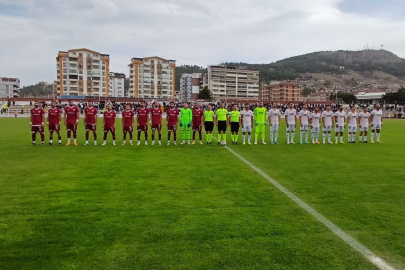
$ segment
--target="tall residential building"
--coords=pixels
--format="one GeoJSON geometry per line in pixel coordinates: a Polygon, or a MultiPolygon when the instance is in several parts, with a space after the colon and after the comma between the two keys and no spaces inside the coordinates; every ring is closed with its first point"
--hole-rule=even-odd
{"type": "Polygon", "coordinates": [[[109,74],[109,96],[112,97],[125,97],[125,74],[121,73],[117,73],[111,72],[109,74]]]}
{"type": "Polygon", "coordinates": [[[259,70],[249,70],[244,67],[233,67],[222,65],[219,66],[208,66],[208,86],[211,92],[215,98],[222,100],[229,99],[252,100],[259,100],[259,70]]]}
{"type": "Polygon", "coordinates": [[[96,96],[109,97],[109,61],[110,63],[109,55],[97,52],[87,49],[74,49],[67,52],[60,51],[56,59],[57,61],[57,79],[59,83],[58,88],[58,95],[60,96],[64,95],[71,96],[96,96]]]}
{"type": "Polygon", "coordinates": [[[19,92],[20,84],[20,80],[17,78],[12,78],[0,77],[0,98],[6,98],[19,97],[20,95],[20,90],[19,92]]]}
{"type": "Polygon", "coordinates": [[[292,82],[282,81],[284,82],[278,82],[274,84],[267,84],[263,85],[261,90],[260,93],[260,100],[265,101],[300,101],[300,93],[301,91],[300,86],[298,83],[292,82]]]}
{"type": "Polygon", "coordinates": [[[169,60],[154,56],[155,57],[137,58],[132,58],[129,65],[130,83],[128,96],[138,98],[149,98],[160,99],[175,98],[175,72],[176,60],[169,60]]]}
{"type": "Polygon", "coordinates": [[[200,73],[195,73],[191,74],[182,74],[182,75],[180,79],[180,89],[179,98],[182,102],[194,100],[198,99],[198,95],[201,89],[202,81],[202,74],[200,73]]]}

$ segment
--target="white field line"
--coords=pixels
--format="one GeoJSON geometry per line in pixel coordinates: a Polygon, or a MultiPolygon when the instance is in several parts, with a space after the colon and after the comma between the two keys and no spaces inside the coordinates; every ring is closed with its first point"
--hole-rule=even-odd
{"type": "MultiPolygon", "coordinates": [[[[242,161],[266,179],[278,189],[288,197],[295,202],[302,208],[310,214],[320,222],[328,228],[336,235],[354,249],[360,253],[368,260],[380,269],[383,270],[396,270],[362,244],[348,234],[321,214],[319,213],[313,208],[303,201],[296,196],[286,188],[241,156],[225,145],[225,148],[242,161]]],[[[212,136],[214,140],[218,141],[216,137],[212,136]]]]}

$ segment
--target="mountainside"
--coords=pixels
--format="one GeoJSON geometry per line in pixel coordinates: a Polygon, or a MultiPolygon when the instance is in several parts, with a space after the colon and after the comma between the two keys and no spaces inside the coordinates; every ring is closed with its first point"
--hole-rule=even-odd
{"type": "Polygon", "coordinates": [[[231,65],[242,65],[252,69],[256,69],[260,71],[260,82],[268,82],[272,80],[284,80],[305,79],[312,75],[322,77],[319,75],[342,76],[354,74],[358,77],[375,77],[375,74],[383,75],[384,79],[390,77],[390,82],[405,80],[405,60],[388,51],[382,50],[365,50],[361,51],[333,51],[316,52],[288,58],[269,64],[225,63],[231,65]]]}

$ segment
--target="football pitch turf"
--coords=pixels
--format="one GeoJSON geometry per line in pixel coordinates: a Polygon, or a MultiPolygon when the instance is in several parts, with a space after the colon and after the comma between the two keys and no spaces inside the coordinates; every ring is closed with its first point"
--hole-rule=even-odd
{"type": "MultiPolygon", "coordinates": [[[[122,146],[121,119],[117,125],[117,146],[113,146],[109,133],[108,146],[102,146],[102,130],[99,124],[99,146],[92,146],[92,135],[89,146],[83,146],[85,133],[82,121],[78,129],[78,146],[55,145],[51,146],[30,146],[31,137],[28,119],[0,119],[0,269],[378,269],[341,239],[224,147],[216,145],[166,145],[166,131],[163,132],[162,146],[122,146]]],[[[241,145],[241,132],[238,146],[230,145],[230,133],[228,133],[228,147],[270,176],[324,216],[396,269],[405,269],[405,139],[405,120],[385,120],[381,138],[383,144],[307,145],[286,145],[284,121],[279,132],[279,145],[241,145]]],[[[62,128],[63,143],[66,143],[66,132],[62,128]]],[[[50,137],[46,129],[46,144],[50,137]]],[[[299,131],[294,140],[299,143],[299,131]]],[[[178,143],[182,133],[178,130],[178,143]]],[[[269,130],[266,135],[269,142],[269,130]]]]}

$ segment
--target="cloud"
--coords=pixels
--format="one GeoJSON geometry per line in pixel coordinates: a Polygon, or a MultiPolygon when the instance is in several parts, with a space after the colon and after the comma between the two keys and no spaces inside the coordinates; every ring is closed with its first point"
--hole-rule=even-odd
{"type": "Polygon", "coordinates": [[[129,0],[0,0],[0,61],[0,76],[20,77],[23,85],[27,85],[42,81],[53,81],[56,77],[56,56],[58,51],[84,47],[111,55],[111,71],[128,73],[128,65],[132,57],[142,57],[156,55],[166,58],[178,60],[178,65],[186,64],[209,65],[226,61],[258,63],[268,63],[292,56],[316,51],[346,49],[357,50],[368,44],[377,48],[383,44],[388,49],[400,56],[405,57],[404,37],[399,34],[405,26],[405,20],[398,16],[388,19],[369,9],[369,13],[359,12],[357,5],[350,9],[350,2],[341,0],[280,0],[155,0],[151,1],[129,0]]]}

